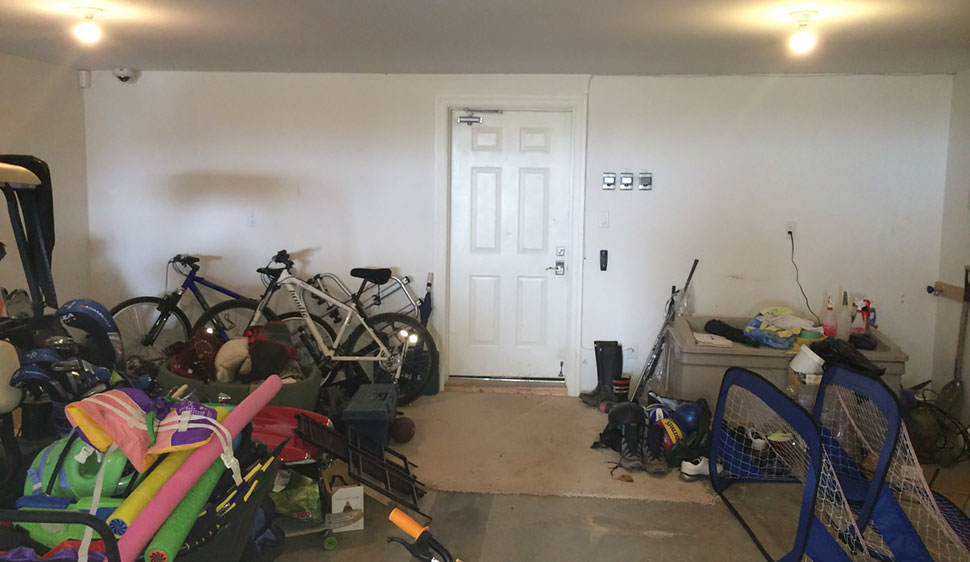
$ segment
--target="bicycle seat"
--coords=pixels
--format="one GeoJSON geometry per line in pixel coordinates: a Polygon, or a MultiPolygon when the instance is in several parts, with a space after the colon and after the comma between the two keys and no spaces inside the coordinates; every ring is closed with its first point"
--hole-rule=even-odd
{"type": "Polygon", "coordinates": [[[392,271],[388,268],[353,268],[350,273],[351,276],[357,278],[379,285],[386,283],[390,279],[392,271]]]}
{"type": "Polygon", "coordinates": [[[180,262],[186,265],[190,265],[198,263],[200,260],[200,258],[193,256],[181,256],[180,262]]]}
{"type": "Polygon", "coordinates": [[[258,273],[272,277],[277,278],[281,276],[284,269],[282,268],[261,267],[256,270],[258,273]]]}

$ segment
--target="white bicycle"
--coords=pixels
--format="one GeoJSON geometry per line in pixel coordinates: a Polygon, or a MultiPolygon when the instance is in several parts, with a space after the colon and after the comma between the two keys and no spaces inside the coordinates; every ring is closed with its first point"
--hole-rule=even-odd
{"type": "Polygon", "coordinates": [[[360,288],[347,303],[292,275],[293,262],[285,250],[280,250],[267,266],[256,270],[267,279],[266,288],[259,300],[239,299],[222,302],[212,307],[201,316],[193,328],[193,333],[202,330],[216,335],[225,342],[232,337],[244,335],[247,330],[268,320],[279,320],[288,325],[296,351],[297,360],[304,371],[319,369],[323,386],[354,379],[365,382],[397,384],[399,391],[398,405],[409,404],[422,394],[438,368],[439,353],[430,332],[413,316],[400,313],[384,313],[368,316],[359,298],[368,283],[382,285],[392,277],[390,269],[353,268],[351,276],[362,280],[360,288]],[[304,298],[304,291],[342,312],[343,318],[336,331],[324,320],[308,311],[304,298]],[[287,290],[298,311],[277,316],[266,305],[280,287],[287,290]]]}

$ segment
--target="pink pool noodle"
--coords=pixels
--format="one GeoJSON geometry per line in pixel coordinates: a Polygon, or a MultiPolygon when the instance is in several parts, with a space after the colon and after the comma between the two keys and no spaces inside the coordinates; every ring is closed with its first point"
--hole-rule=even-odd
{"type": "MultiPolygon", "coordinates": [[[[141,552],[188,491],[222,453],[222,448],[219,440],[213,437],[209,442],[196,450],[166,482],[136,518],[119,541],[118,545],[122,562],[134,562],[141,552]]],[[[267,379],[235,408],[222,423],[234,437],[263,409],[278,392],[282,385],[280,378],[274,375],[267,379]]]]}

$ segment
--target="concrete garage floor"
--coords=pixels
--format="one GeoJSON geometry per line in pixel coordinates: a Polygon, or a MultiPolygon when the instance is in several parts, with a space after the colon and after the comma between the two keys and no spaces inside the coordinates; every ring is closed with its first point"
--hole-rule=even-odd
{"type": "MultiPolygon", "coordinates": [[[[755,561],[763,559],[757,549],[725,506],[638,500],[435,492],[430,492],[422,502],[433,518],[432,533],[464,562],[507,562],[541,560],[555,560],[559,562],[623,561],[636,562],[709,560],[730,561],[755,561]]],[[[385,562],[408,562],[414,559],[399,545],[385,543],[386,536],[405,536],[386,520],[390,508],[366,497],[365,530],[338,534],[339,546],[334,552],[323,551],[320,536],[289,537],[280,562],[314,561],[343,562],[374,560],[385,562]]],[[[698,486],[710,485],[699,481],[698,486]]]]}

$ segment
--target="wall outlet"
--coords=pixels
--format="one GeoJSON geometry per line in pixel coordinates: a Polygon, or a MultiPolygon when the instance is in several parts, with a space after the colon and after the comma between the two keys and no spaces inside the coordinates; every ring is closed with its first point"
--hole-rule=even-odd
{"type": "Polygon", "coordinates": [[[785,238],[788,239],[790,235],[793,240],[797,235],[796,229],[797,225],[795,221],[789,221],[786,224],[785,238]]]}
{"type": "Polygon", "coordinates": [[[250,228],[255,228],[256,226],[256,215],[254,211],[252,211],[248,213],[247,218],[247,226],[250,228]]]}

